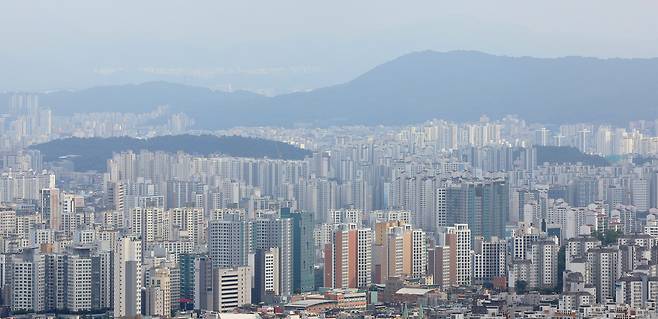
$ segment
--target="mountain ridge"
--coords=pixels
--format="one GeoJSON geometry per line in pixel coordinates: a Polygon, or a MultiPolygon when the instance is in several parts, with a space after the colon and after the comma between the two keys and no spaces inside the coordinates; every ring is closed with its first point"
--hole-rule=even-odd
{"type": "Polygon", "coordinates": [[[474,120],[484,114],[494,118],[515,114],[534,122],[562,123],[573,122],[593,122],[623,124],[630,120],[658,118],[658,58],[596,58],[572,56],[556,58],[514,57],[487,54],[475,51],[461,51],[439,52],[426,50],[407,54],[377,66],[347,82],[313,90],[268,97],[249,92],[231,92],[215,91],[205,88],[158,81],[132,85],[94,87],[80,91],[62,91],[41,95],[42,105],[51,106],[55,114],[71,114],[76,112],[95,111],[147,112],[159,105],[170,105],[174,111],[187,113],[195,119],[199,128],[213,129],[253,125],[290,125],[301,123],[321,126],[347,124],[406,124],[436,118],[459,121],[474,120]]]}

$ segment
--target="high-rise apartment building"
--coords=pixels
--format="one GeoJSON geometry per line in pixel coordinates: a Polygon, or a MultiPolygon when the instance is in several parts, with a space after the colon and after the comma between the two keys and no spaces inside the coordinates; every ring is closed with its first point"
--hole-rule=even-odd
{"type": "Polygon", "coordinates": [[[470,286],[472,282],[472,255],[471,246],[472,244],[471,231],[468,224],[453,224],[455,225],[442,228],[439,233],[439,247],[447,247],[450,251],[450,266],[453,270],[449,271],[455,273],[456,280],[455,284],[461,286],[470,286]]]}
{"type": "Polygon", "coordinates": [[[353,224],[341,224],[334,230],[332,238],[332,243],[326,245],[324,252],[324,284],[326,287],[339,288],[351,288],[366,287],[371,284],[372,274],[372,232],[370,228],[360,228],[353,224]]]}
{"type": "Polygon", "coordinates": [[[194,259],[194,310],[212,310],[213,300],[213,265],[211,259],[206,256],[199,256],[194,259]]]}
{"type": "Polygon", "coordinates": [[[432,278],[432,282],[436,285],[444,289],[458,285],[457,284],[456,262],[452,262],[456,259],[456,252],[450,247],[455,247],[456,235],[452,234],[453,235],[446,234],[444,236],[446,243],[442,246],[438,246],[432,243],[428,249],[428,265],[427,276],[432,278]]]}
{"type": "Polygon", "coordinates": [[[6,260],[6,276],[5,281],[8,285],[9,297],[8,303],[12,311],[21,312],[40,312],[45,310],[45,267],[44,256],[36,248],[26,249],[21,254],[9,255],[6,260]]]}
{"type": "Polygon", "coordinates": [[[485,179],[483,180],[467,180],[454,183],[452,182],[446,186],[446,211],[450,212],[447,217],[447,225],[460,223],[469,225],[469,229],[477,236],[483,236],[488,239],[493,236],[504,237],[504,229],[509,216],[509,191],[506,179],[485,179]]]}
{"type": "Polygon", "coordinates": [[[487,241],[482,236],[476,236],[474,242],[473,267],[473,281],[480,283],[489,282],[498,277],[505,277],[507,273],[506,261],[507,257],[507,243],[505,240],[494,237],[487,241]]]}
{"type": "Polygon", "coordinates": [[[67,268],[66,269],[66,288],[66,307],[68,311],[75,312],[79,312],[90,311],[92,308],[92,261],[91,256],[86,256],[78,254],[72,254],[66,257],[67,268]]]}
{"type": "Polygon", "coordinates": [[[387,222],[379,222],[375,224],[374,240],[373,245],[373,279],[375,283],[385,283],[389,278],[402,276],[404,270],[405,252],[405,243],[403,223],[398,221],[389,221],[387,222]]]}
{"type": "Polygon", "coordinates": [[[136,207],[131,210],[130,215],[130,224],[131,234],[141,238],[144,245],[148,242],[159,241],[165,240],[168,232],[167,224],[164,221],[165,214],[161,208],[144,208],[136,207]]]}
{"type": "Polygon", "coordinates": [[[254,259],[254,286],[252,292],[252,301],[255,303],[271,301],[274,301],[276,296],[281,296],[281,285],[280,274],[281,276],[279,249],[278,247],[272,247],[268,249],[256,249],[254,259]]]}
{"type": "Polygon", "coordinates": [[[604,303],[615,298],[615,284],[620,275],[619,266],[619,252],[617,249],[605,247],[599,248],[592,248],[587,251],[587,267],[591,274],[592,283],[596,288],[596,300],[600,303],[604,303]]]}
{"type": "Polygon", "coordinates": [[[375,223],[375,229],[373,251],[373,279],[378,283],[383,283],[390,278],[403,276],[411,278],[424,278],[427,272],[427,245],[425,232],[420,229],[414,229],[412,226],[401,221],[389,221],[375,223]]]}
{"type": "Polygon", "coordinates": [[[263,250],[275,247],[278,248],[279,265],[280,293],[283,296],[291,296],[293,292],[292,288],[293,278],[293,227],[291,218],[280,218],[276,212],[270,212],[272,213],[264,214],[262,218],[255,219],[252,223],[253,249],[258,250],[263,250]]]}
{"type": "Polygon", "coordinates": [[[557,242],[557,238],[548,238],[533,242],[531,248],[531,273],[529,283],[528,282],[529,287],[544,289],[554,289],[558,282],[558,256],[560,247],[557,242]]]}
{"type": "Polygon", "coordinates": [[[204,226],[204,211],[200,208],[174,208],[166,212],[168,213],[170,224],[177,230],[187,232],[188,236],[193,240],[195,247],[198,247],[201,243],[205,241],[205,238],[203,230],[204,226]]]}
{"type": "Polygon", "coordinates": [[[41,192],[40,208],[42,220],[46,222],[46,225],[50,228],[55,230],[59,229],[60,218],[59,205],[60,207],[59,198],[59,189],[55,188],[51,188],[47,189],[42,189],[41,192]]]}
{"type": "Polygon", "coordinates": [[[251,222],[245,220],[236,214],[226,214],[222,220],[213,220],[209,222],[208,229],[208,253],[214,268],[224,268],[248,265],[248,258],[251,251],[252,234],[251,229],[251,222]]]}
{"type": "Polygon", "coordinates": [[[138,318],[141,314],[142,302],[141,298],[142,280],[142,243],[140,239],[133,237],[123,237],[117,241],[116,247],[114,251],[114,273],[113,314],[115,318],[138,318]]]}
{"type": "Polygon", "coordinates": [[[295,211],[290,208],[281,208],[281,218],[290,218],[292,222],[293,234],[292,238],[293,244],[293,267],[292,272],[293,279],[292,288],[294,293],[300,293],[313,291],[315,289],[314,284],[315,250],[313,235],[314,229],[314,222],[313,215],[309,212],[299,211],[295,211]]]}
{"type": "Polygon", "coordinates": [[[146,315],[151,316],[157,316],[168,317],[171,315],[172,307],[171,303],[172,301],[171,295],[172,291],[171,286],[171,273],[169,268],[158,266],[152,270],[145,289],[145,301],[144,299],[146,315]]]}

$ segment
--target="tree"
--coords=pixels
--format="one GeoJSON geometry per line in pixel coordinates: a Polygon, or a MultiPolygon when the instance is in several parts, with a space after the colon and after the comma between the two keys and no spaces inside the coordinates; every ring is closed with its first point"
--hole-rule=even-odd
{"type": "Polygon", "coordinates": [[[527,291],[527,287],[528,283],[526,281],[522,280],[517,280],[515,283],[515,290],[517,294],[525,294],[527,291]]]}

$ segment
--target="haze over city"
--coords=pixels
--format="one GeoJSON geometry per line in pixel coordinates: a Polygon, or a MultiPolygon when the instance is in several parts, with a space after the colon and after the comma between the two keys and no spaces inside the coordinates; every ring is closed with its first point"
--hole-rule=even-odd
{"type": "Polygon", "coordinates": [[[623,5],[616,1],[543,1],[538,3],[523,1],[419,1],[412,3],[393,1],[347,1],[312,3],[289,0],[259,3],[239,1],[197,1],[193,6],[184,1],[73,1],[3,1],[0,13],[0,36],[4,42],[0,57],[0,73],[12,75],[0,78],[0,90],[39,91],[58,89],[80,89],[99,85],[136,83],[155,80],[163,80],[222,89],[243,89],[272,94],[311,89],[345,82],[378,65],[410,52],[429,50],[443,51],[474,50],[498,55],[548,57],[568,56],[644,58],[658,56],[655,13],[658,5],[652,1],[638,1],[623,5]]]}
{"type": "Polygon", "coordinates": [[[396,318],[487,318],[658,318],[658,18],[658,3],[650,1],[332,1],[66,1],[0,1],[0,127],[0,318],[210,318],[227,319],[396,318]]]}

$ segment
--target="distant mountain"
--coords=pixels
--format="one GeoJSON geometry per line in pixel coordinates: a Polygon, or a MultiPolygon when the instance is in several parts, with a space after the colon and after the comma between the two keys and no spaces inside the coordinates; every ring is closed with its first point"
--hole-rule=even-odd
{"type": "Polygon", "coordinates": [[[159,105],[167,104],[177,111],[186,112],[195,119],[200,128],[224,128],[240,125],[289,125],[300,123],[324,126],[334,124],[404,124],[435,118],[454,120],[474,120],[484,113],[496,119],[508,114],[516,114],[531,121],[550,123],[561,123],[582,121],[624,124],[630,120],[658,118],[658,59],[602,59],[575,57],[553,58],[509,57],[462,51],[442,53],[426,51],[406,55],[379,66],[347,83],[306,92],[267,97],[245,92],[225,93],[202,88],[158,82],[135,85],[100,87],[80,91],[47,93],[41,99],[43,105],[51,106],[56,114],[98,111],[148,111],[159,105]]]}
{"type": "Polygon", "coordinates": [[[57,161],[65,157],[73,162],[76,171],[86,171],[90,170],[103,171],[106,167],[106,161],[112,157],[113,153],[130,150],[137,152],[141,150],[160,151],[172,153],[180,151],[191,154],[205,155],[218,154],[239,157],[283,159],[299,160],[310,154],[310,152],[285,143],[263,139],[236,136],[186,135],[177,135],[173,136],[164,136],[147,139],[139,139],[127,137],[105,138],[66,138],[32,146],[30,147],[41,151],[45,161],[57,161]]]}
{"type": "MultiPolygon", "coordinates": [[[[96,87],[77,91],[57,91],[40,95],[40,105],[51,107],[55,115],[70,115],[74,113],[107,112],[129,112],[140,113],[149,112],[162,105],[168,105],[172,111],[185,113],[193,117],[201,128],[231,127],[244,120],[242,116],[252,116],[244,111],[245,108],[259,101],[266,99],[266,97],[246,91],[229,92],[215,91],[205,88],[162,82],[149,82],[135,85],[107,86],[96,87]]],[[[0,113],[7,108],[11,93],[4,93],[4,97],[0,96],[0,113]]]]}
{"type": "Polygon", "coordinates": [[[458,52],[440,53],[428,51],[410,54],[379,66],[348,83],[315,91],[276,97],[269,102],[270,110],[285,109],[288,114],[296,114],[306,120],[325,119],[336,122],[355,123],[386,123],[395,124],[421,121],[433,118],[456,120],[475,120],[483,113],[495,118],[510,114],[517,114],[528,120],[549,123],[584,121],[625,123],[633,119],[653,119],[658,117],[658,59],[602,59],[571,57],[550,59],[502,57],[473,52],[458,52]]]}

